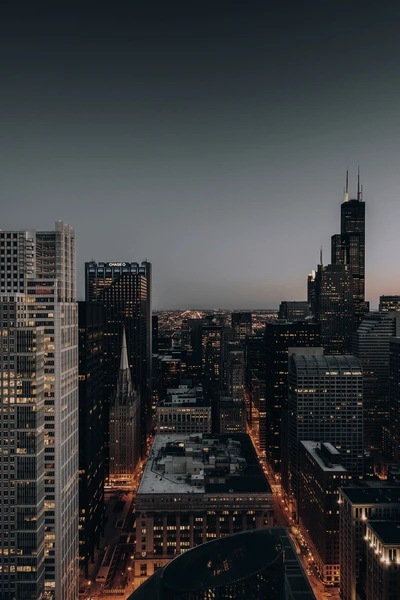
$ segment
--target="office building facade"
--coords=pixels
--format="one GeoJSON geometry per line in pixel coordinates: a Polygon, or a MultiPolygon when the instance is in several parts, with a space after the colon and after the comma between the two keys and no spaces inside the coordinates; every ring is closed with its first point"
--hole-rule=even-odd
{"type": "Polygon", "coordinates": [[[99,546],[100,538],[103,531],[104,519],[104,430],[103,415],[104,399],[103,358],[103,315],[102,306],[94,303],[78,302],[79,356],[79,545],[80,565],[84,567],[87,575],[89,561],[93,561],[95,548],[99,546]]]}
{"type": "Polygon", "coordinates": [[[388,444],[390,453],[395,459],[398,465],[400,462],[400,337],[390,338],[389,349],[389,433],[389,440],[388,444]]]}
{"type": "Polygon", "coordinates": [[[345,354],[351,351],[351,338],[354,328],[354,304],[353,277],[348,265],[337,264],[324,266],[319,264],[315,278],[315,312],[316,318],[320,325],[321,337],[321,343],[327,354],[345,354]]]}
{"type": "MultiPolygon", "coordinates": [[[[127,262],[91,262],[85,264],[86,274],[86,301],[102,303],[104,311],[104,366],[105,388],[105,420],[108,424],[110,403],[115,391],[120,364],[123,330],[125,327],[129,361],[134,387],[140,392],[141,404],[141,443],[142,453],[145,452],[147,435],[151,427],[151,373],[152,339],[151,298],[152,289],[151,276],[151,263],[145,261],[140,264],[127,262]]],[[[109,431],[106,425],[106,471],[109,467],[109,431]]]]}
{"type": "Polygon", "coordinates": [[[278,319],[282,320],[291,321],[303,321],[310,316],[310,307],[308,301],[282,301],[279,306],[278,319]]]}
{"type": "Polygon", "coordinates": [[[320,328],[318,324],[309,321],[299,322],[275,322],[267,323],[265,329],[265,359],[266,369],[265,373],[266,389],[266,421],[267,425],[266,438],[266,450],[269,461],[275,473],[279,475],[281,471],[282,452],[284,448],[282,444],[282,418],[287,411],[288,387],[288,347],[316,347],[320,345],[320,328]]]}
{"type": "Polygon", "coordinates": [[[379,312],[383,312],[400,311],[400,295],[389,296],[385,296],[380,296],[379,303],[379,312]]]}
{"type": "Polygon", "coordinates": [[[309,441],[302,440],[299,445],[299,499],[298,506],[300,529],[306,540],[314,558],[317,570],[322,581],[328,585],[339,583],[340,575],[339,546],[339,487],[348,484],[350,478],[347,471],[342,465],[340,452],[330,443],[309,441]]]}
{"type": "Polygon", "coordinates": [[[341,452],[343,465],[352,477],[359,478],[363,476],[363,387],[362,368],[358,359],[351,355],[342,356],[323,355],[323,348],[295,348],[289,350],[288,395],[288,467],[289,493],[294,502],[298,502],[299,480],[299,465],[298,460],[299,444],[301,440],[320,439],[331,443],[341,452]]]}
{"type": "MultiPolygon", "coordinates": [[[[29,416],[34,410],[29,399],[32,395],[32,384],[22,386],[22,404],[29,404],[19,417],[18,429],[32,429],[33,439],[36,428],[40,428],[37,439],[37,449],[30,445],[28,453],[40,452],[41,438],[43,434],[44,451],[41,458],[25,460],[25,473],[31,475],[35,470],[35,478],[44,478],[44,594],[48,597],[54,596],[59,600],[75,600],[78,593],[79,556],[78,523],[79,510],[78,502],[78,341],[75,272],[75,233],[72,228],[59,221],[53,231],[0,232],[0,291],[3,303],[15,303],[16,294],[21,294],[21,304],[25,305],[27,311],[9,312],[9,321],[3,319],[3,327],[15,327],[16,323],[36,329],[43,328],[44,374],[44,423],[40,421],[41,410],[33,420],[29,416]],[[27,316],[27,322],[18,318],[25,312],[27,316]]],[[[31,377],[34,372],[23,365],[25,359],[12,362],[10,354],[9,370],[10,380],[14,369],[20,369],[31,377]]],[[[35,525],[32,529],[39,527],[43,515],[33,515],[32,507],[26,509],[35,525]]],[[[34,557],[34,536],[27,535],[31,548],[30,552],[34,557]]],[[[28,565],[21,567],[27,580],[28,565]]],[[[37,493],[41,494],[41,484],[37,484],[37,493]]],[[[34,502],[40,507],[39,495],[34,502]]]]}
{"type": "Polygon", "coordinates": [[[343,600],[357,600],[360,594],[365,597],[366,575],[366,546],[365,541],[367,524],[369,520],[396,520],[400,512],[400,485],[393,486],[374,481],[357,486],[353,485],[341,488],[339,494],[339,533],[340,575],[340,595],[343,600]]]}
{"type": "Polygon", "coordinates": [[[218,401],[219,427],[219,433],[223,434],[228,433],[246,433],[246,406],[244,400],[240,400],[236,399],[231,396],[225,396],[221,394],[218,401]]]}
{"type": "Polygon", "coordinates": [[[157,406],[157,419],[156,430],[157,434],[164,434],[175,433],[182,434],[211,433],[211,405],[210,401],[204,398],[202,387],[191,388],[186,385],[181,385],[177,388],[169,389],[166,394],[159,402],[157,406]]]}
{"type": "Polygon", "coordinates": [[[234,341],[239,341],[244,342],[247,336],[252,335],[252,314],[249,312],[233,312],[231,316],[231,324],[233,332],[233,337],[234,341]]]}
{"type": "Polygon", "coordinates": [[[394,600],[400,597],[400,520],[392,521],[372,521],[367,522],[365,539],[367,559],[366,562],[366,600],[394,600]]]}
{"type": "Polygon", "coordinates": [[[389,427],[389,374],[390,340],[400,333],[400,313],[394,312],[388,313],[370,313],[364,317],[353,337],[352,352],[360,361],[363,368],[364,429],[364,448],[381,450],[383,446],[383,430],[389,427]]]}
{"type": "Polygon", "coordinates": [[[0,548],[0,589],[3,597],[15,597],[27,600],[43,599],[45,586],[44,539],[45,494],[44,481],[44,327],[28,327],[27,297],[22,293],[12,296],[1,296],[0,317],[2,324],[0,354],[1,380],[0,390],[1,408],[1,447],[0,464],[1,472],[0,495],[0,548]]]}

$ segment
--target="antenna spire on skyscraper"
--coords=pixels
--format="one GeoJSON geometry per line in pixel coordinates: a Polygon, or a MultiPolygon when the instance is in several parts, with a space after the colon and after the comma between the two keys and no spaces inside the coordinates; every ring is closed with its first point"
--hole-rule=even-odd
{"type": "Polygon", "coordinates": [[[357,200],[360,201],[361,201],[362,197],[362,194],[360,186],[360,168],[358,165],[358,177],[357,194],[357,200]]]}
{"type": "Polygon", "coordinates": [[[321,244],[320,251],[320,264],[322,268],[323,265],[323,248],[321,244]]]}
{"type": "Polygon", "coordinates": [[[348,202],[349,198],[349,193],[348,176],[348,168],[346,171],[346,179],[345,194],[344,201],[347,202],[348,202]]]}

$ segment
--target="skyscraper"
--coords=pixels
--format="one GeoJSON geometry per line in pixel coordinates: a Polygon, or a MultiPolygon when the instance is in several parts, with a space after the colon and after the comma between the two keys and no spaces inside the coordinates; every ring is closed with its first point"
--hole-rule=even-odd
{"type": "Polygon", "coordinates": [[[364,317],[358,329],[354,334],[352,348],[353,354],[359,358],[363,368],[364,428],[364,448],[382,450],[383,438],[383,428],[387,428],[389,424],[389,370],[390,340],[400,333],[400,313],[395,312],[387,313],[370,313],[364,317]]]}
{"type": "Polygon", "coordinates": [[[133,476],[140,458],[140,399],[133,387],[128,357],[125,329],[122,336],[122,343],[120,367],[115,392],[111,401],[110,412],[110,456],[109,479],[112,484],[130,486],[133,482],[133,476]]]}
{"type": "Polygon", "coordinates": [[[244,355],[244,351],[240,344],[236,342],[228,343],[226,347],[226,381],[229,395],[233,398],[234,401],[243,402],[244,396],[245,361],[244,355]]]}
{"type": "Polygon", "coordinates": [[[79,508],[80,512],[79,521],[79,530],[80,562],[87,572],[89,560],[94,560],[94,551],[100,540],[104,522],[104,417],[103,345],[104,341],[103,330],[104,323],[102,306],[96,303],[78,302],[79,346],[79,508]]]}
{"type": "MultiPolygon", "coordinates": [[[[365,483],[361,486],[352,485],[348,487],[342,487],[339,491],[339,544],[340,566],[340,597],[344,600],[356,600],[361,597],[365,598],[366,568],[366,552],[367,548],[365,543],[366,527],[369,519],[387,519],[394,522],[400,513],[400,486],[389,486],[384,482],[375,482],[365,483]]],[[[396,593],[391,598],[397,598],[396,593]]],[[[382,596],[375,596],[376,600],[382,596]]],[[[378,578],[382,582],[382,577],[378,578]]]]}
{"type": "Polygon", "coordinates": [[[358,172],[357,198],[349,199],[349,192],[348,173],[347,171],[344,202],[341,205],[341,233],[332,236],[332,252],[331,261],[333,265],[347,265],[353,278],[353,291],[354,319],[355,327],[359,323],[362,317],[367,311],[365,303],[365,204],[362,198],[362,188],[360,185],[360,176],[358,172]]]}
{"type": "Polygon", "coordinates": [[[233,333],[233,339],[236,341],[245,341],[246,337],[252,334],[252,314],[249,312],[233,312],[231,316],[231,321],[233,333]]]}
{"type": "MultiPolygon", "coordinates": [[[[15,554],[16,565],[11,569],[12,563],[8,563],[8,572],[18,573],[13,590],[17,597],[41,598],[42,548],[41,533],[44,519],[44,590],[49,595],[53,594],[59,600],[76,600],[78,593],[79,555],[78,550],[78,351],[77,313],[75,281],[75,231],[59,220],[54,231],[44,232],[26,231],[0,232],[0,290],[3,304],[9,307],[7,318],[3,318],[3,338],[13,341],[8,348],[7,364],[3,362],[3,403],[14,418],[16,452],[2,453],[15,461],[15,478],[21,482],[14,501],[11,493],[2,499],[2,508],[7,509],[9,521],[1,520],[9,532],[10,558],[15,554]],[[25,592],[18,582],[20,575],[26,583],[25,592]],[[42,392],[44,396],[44,420],[41,399],[42,392]],[[41,386],[43,366],[44,370],[43,393],[41,386]],[[16,523],[16,535],[11,535],[16,523]]],[[[7,420],[3,412],[1,419],[4,425],[7,420]]],[[[12,435],[7,441],[11,451],[12,435]]]]}
{"type": "MultiPolygon", "coordinates": [[[[105,421],[107,426],[111,398],[114,393],[120,364],[123,328],[125,327],[129,362],[134,386],[140,393],[141,401],[141,444],[143,453],[146,447],[146,438],[151,426],[151,366],[152,344],[151,293],[151,264],[146,261],[141,263],[117,262],[94,262],[86,263],[86,301],[97,302],[104,306],[104,366],[105,388],[105,421]]],[[[108,469],[108,457],[109,431],[106,425],[106,472],[108,469]]]]}
{"type": "MultiPolygon", "coordinates": [[[[0,487],[0,587],[2,598],[42,599],[44,592],[44,503],[45,499],[44,472],[44,327],[28,327],[27,297],[23,294],[14,292],[14,296],[3,296],[0,304],[1,334],[0,359],[1,378],[0,385],[1,414],[0,461],[1,476],[0,487]]],[[[3,249],[4,243],[2,238],[1,243],[3,249]]]]}
{"type": "Polygon", "coordinates": [[[352,477],[361,477],[363,473],[363,399],[362,394],[363,384],[361,364],[355,356],[345,356],[341,355],[331,356],[323,354],[323,348],[298,348],[289,350],[289,366],[288,379],[289,383],[288,418],[289,493],[297,503],[298,491],[298,463],[299,441],[304,440],[323,440],[334,445],[342,453],[342,463],[352,477]]]}
{"type": "Polygon", "coordinates": [[[316,273],[315,284],[315,314],[321,328],[321,343],[327,354],[345,354],[350,352],[351,338],[354,326],[353,279],[349,266],[338,264],[324,266],[320,264],[316,273]]]}
{"type": "Polygon", "coordinates": [[[399,465],[400,463],[400,337],[395,337],[390,340],[389,345],[390,349],[389,358],[389,428],[391,452],[399,465]]]}
{"type": "Polygon", "coordinates": [[[310,321],[294,322],[277,321],[267,323],[265,328],[266,392],[266,420],[267,426],[266,439],[267,455],[272,468],[277,475],[281,472],[282,450],[286,447],[282,442],[282,419],[287,411],[288,387],[288,347],[312,347],[320,345],[320,329],[319,325],[310,321]]]}
{"type": "Polygon", "coordinates": [[[299,445],[299,519],[302,533],[305,537],[314,557],[317,570],[322,580],[327,584],[338,583],[340,576],[339,549],[339,506],[338,502],[339,494],[338,488],[348,484],[349,475],[341,463],[341,454],[331,443],[302,440],[299,445]]]}

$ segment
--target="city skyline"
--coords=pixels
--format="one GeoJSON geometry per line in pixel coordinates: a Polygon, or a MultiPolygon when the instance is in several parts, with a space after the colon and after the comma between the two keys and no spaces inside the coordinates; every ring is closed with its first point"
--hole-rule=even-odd
{"type": "Polygon", "coordinates": [[[397,165],[400,120],[395,102],[400,86],[397,64],[400,46],[396,30],[400,8],[389,2],[359,4],[323,6],[313,0],[304,7],[290,1],[286,7],[245,6],[236,1],[198,5],[160,4],[138,9],[131,6],[96,7],[96,12],[83,7],[78,11],[43,10],[28,3],[2,5],[2,53],[7,59],[1,67],[3,90],[0,115],[4,121],[0,149],[4,174],[1,181],[2,229],[50,226],[55,218],[71,224],[77,230],[78,298],[82,300],[85,260],[150,260],[154,265],[154,308],[275,308],[281,300],[306,299],[305,277],[317,264],[321,244],[328,263],[331,233],[339,230],[339,214],[347,167],[350,173],[350,194],[356,194],[357,167],[360,163],[366,210],[366,296],[375,309],[380,294],[397,294],[394,272],[388,257],[395,255],[400,208],[396,202],[400,181],[397,165]]]}

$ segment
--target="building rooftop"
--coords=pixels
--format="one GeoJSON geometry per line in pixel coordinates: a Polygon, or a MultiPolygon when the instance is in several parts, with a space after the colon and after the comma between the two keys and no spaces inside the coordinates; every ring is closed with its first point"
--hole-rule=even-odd
{"type": "Polygon", "coordinates": [[[167,435],[156,435],[138,490],[138,494],[187,494],[254,493],[271,493],[271,489],[259,464],[252,442],[247,434],[224,434],[220,435],[206,434],[171,434],[167,435]]]}
{"type": "Polygon", "coordinates": [[[365,486],[358,485],[346,486],[341,488],[342,492],[352,504],[375,504],[380,503],[385,504],[396,503],[400,503],[400,485],[392,486],[386,486],[380,482],[368,482],[365,486]]]}
{"type": "Polygon", "coordinates": [[[175,407],[181,406],[183,405],[189,407],[211,407],[211,401],[204,398],[202,386],[192,387],[185,385],[181,385],[177,388],[169,388],[165,397],[161,398],[158,404],[158,408],[175,407]]]}
{"type": "Polygon", "coordinates": [[[353,355],[323,355],[320,348],[290,348],[289,353],[296,366],[297,372],[300,374],[314,375],[317,371],[319,375],[323,373],[327,375],[362,375],[362,367],[358,358],[353,355]]]}
{"type": "Polygon", "coordinates": [[[301,441],[300,443],[304,446],[309,453],[322,470],[327,472],[344,473],[348,471],[340,462],[340,453],[330,442],[301,441]]]}
{"type": "Polygon", "coordinates": [[[382,542],[385,545],[400,545],[400,521],[387,520],[385,521],[376,521],[372,520],[367,523],[367,527],[369,527],[382,542]]]}

